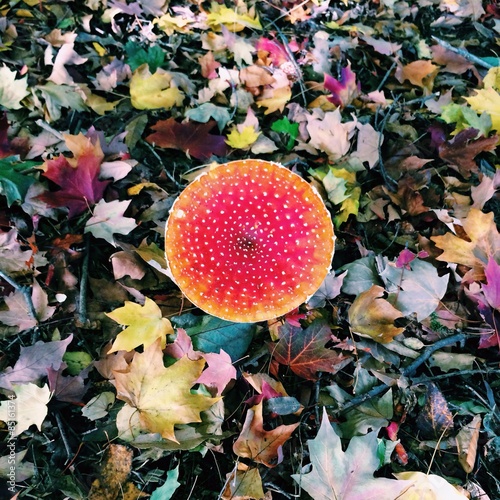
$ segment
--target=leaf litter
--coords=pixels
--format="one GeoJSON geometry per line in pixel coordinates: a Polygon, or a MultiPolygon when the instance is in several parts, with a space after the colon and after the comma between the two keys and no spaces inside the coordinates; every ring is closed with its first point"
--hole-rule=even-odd
{"type": "Polygon", "coordinates": [[[500,12],[494,3],[475,0],[355,2],[308,1],[166,2],[162,0],[59,2],[44,0],[0,4],[0,409],[2,498],[205,498],[224,499],[339,498],[500,498],[500,423],[497,390],[500,385],[500,253],[497,150],[500,125],[500,61],[497,55],[500,12]],[[230,323],[197,310],[173,282],[164,257],[164,232],[169,209],[183,188],[205,168],[246,157],[282,163],[311,183],[325,201],[335,226],[336,249],[330,274],[309,301],[281,318],[255,324],[230,323]]]}

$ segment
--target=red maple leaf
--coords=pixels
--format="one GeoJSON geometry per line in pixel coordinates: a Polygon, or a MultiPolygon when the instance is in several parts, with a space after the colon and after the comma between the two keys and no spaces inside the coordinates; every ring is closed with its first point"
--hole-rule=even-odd
{"type": "Polygon", "coordinates": [[[281,364],[288,365],[295,374],[308,380],[317,380],[316,372],[321,371],[335,373],[348,364],[351,358],[324,347],[332,338],[332,333],[329,327],[322,321],[315,321],[306,330],[286,323],[279,329],[280,338],[278,342],[270,346],[273,358],[281,364]]]}
{"type": "Polygon", "coordinates": [[[210,134],[209,131],[213,128],[216,123],[212,120],[206,123],[185,122],[179,123],[173,118],[159,121],[151,128],[156,131],[145,139],[150,143],[165,149],[175,149],[183,151],[190,156],[204,161],[213,155],[222,156],[226,154],[227,148],[224,136],[210,134]]]}
{"type": "Polygon", "coordinates": [[[46,171],[42,174],[61,188],[59,191],[43,193],[38,197],[52,207],[59,207],[63,206],[69,208],[69,218],[80,214],[102,199],[105,190],[110,181],[103,181],[99,180],[100,167],[103,159],[103,154],[96,154],[96,149],[92,146],[81,151],[80,155],[69,160],[62,155],[46,162],[46,171]]]}

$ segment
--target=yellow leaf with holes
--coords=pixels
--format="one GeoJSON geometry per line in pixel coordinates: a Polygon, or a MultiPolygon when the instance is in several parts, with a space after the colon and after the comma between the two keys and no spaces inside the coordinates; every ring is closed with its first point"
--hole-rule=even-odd
{"type": "Polygon", "coordinates": [[[492,125],[492,129],[500,132],[500,93],[492,87],[477,90],[475,95],[465,98],[473,110],[480,114],[486,112],[491,117],[492,125]]]}
{"type": "Polygon", "coordinates": [[[484,279],[484,269],[490,257],[500,258],[500,235],[495,224],[493,212],[485,214],[480,209],[472,208],[466,218],[462,219],[462,225],[468,239],[462,238],[451,233],[440,236],[431,237],[431,239],[443,253],[437,257],[438,260],[467,266],[472,269],[464,276],[464,281],[480,281],[484,279]]]}
{"type": "MultiPolygon", "coordinates": [[[[141,353],[136,353],[126,371],[114,371],[117,394],[117,398],[123,400],[126,404],[120,412],[130,413],[136,410],[134,414],[139,418],[141,428],[146,432],[159,433],[164,438],[178,443],[174,430],[175,424],[185,424],[195,422],[201,422],[200,412],[207,410],[221,398],[208,397],[201,394],[194,394],[190,391],[201,375],[205,365],[204,359],[192,360],[186,355],[167,368],[164,366],[161,342],[158,340],[147,348],[141,353]]],[[[122,420],[117,415],[117,422],[122,420]]]]}
{"type": "Polygon", "coordinates": [[[243,149],[247,148],[252,145],[256,141],[260,134],[260,132],[257,132],[253,126],[250,125],[243,128],[241,132],[236,128],[235,128],[229,133],[225,142],[231,147],[235,149],[243,149]]]}
{"type": "Polygon", "coordinates": [[[383,343],[387,343],[392,341],[394,337],[402,333],[405,328],[395,326],[394,321],[399,318],[403,318],[403,314],[384,298],[385,290],[381,287],[374,284],[371,288],[358,295],[349,309],[349,320],[352,330],[356,333],[362,336],[371,338],[377,342],[383,343]]]}
{"type": "Polygon", "coordinates": [[[173,329],[169,320],[163,317],[160,309],[153,300],[146,298],[144,306],[129,301],[125,301],[125,305],[106,314],[109,317],[122,325],[127,325],[126,329],[119,333],[113,344],[111,349],[108,354],[121,350],[130,351],[143,344],[145,348],[152,344],[159,338],[163,347],[166,345],[166,335],[173,333],[173,329]]]}
{"type": "Polygon", "coordinates": [[[135,71],[130,81],[130,93],[132,106],[138,109],[154,109],[161,108],[170,109],[175,106],[180,106],[184,99],[184,95],[177,87],[172,85],[172,78],[171,74],[159,68],[153,75],[149,70],[148,65],[144,64],[135,71]]]}

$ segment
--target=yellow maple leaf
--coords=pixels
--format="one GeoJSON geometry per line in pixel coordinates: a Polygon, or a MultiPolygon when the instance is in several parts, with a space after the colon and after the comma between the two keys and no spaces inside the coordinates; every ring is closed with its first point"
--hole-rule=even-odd
{"type": "Polygon", "coordinates": [[[177,16],[174,17],[167,13],[160,17],[153,20],[153,24],[157,24],[161,30],[163,30],[168,36],[172,36],[174,32],[184,33],[188,34],[191,33],[189,28],[190,20],[177,16]]]}
{"type": "Polygon", "coordinates": [[[175,106],[180,106],[184,98],[184,94],[176,86],[172,86],[172,77],[170,73],[160,68],[152,75],[146,63],[135,70],[130,81],[130,93],[132,106],[138,109],[154,109],[161,108],[170,109],[175,106]]]}
{"type": "Polygon", "coordinates": [[[174,332],[169,320],[163,317],[160,309],[153,300],[146,298],[144,306],[129,301],[125,301],[125,305],[106,314],[109,317],[118,323],[129,327],[119,333],[108,353],[109,354],[121,350],[131,351],[136,347],[143,344],[147,347],[154,343],[159,338],[163,347],[166,345],[166,335],[174,332]]]}
{"type": "Polygon", "coordinates": [[[283,112],[285,106],[291,98],[292,92],[290,87],[287,86],[274,89],[266,89],[263,94],[263,98],[259,99],[256,103],[259,107],[267,108],[264,113],[266,115],[278,110],[283,112]]]}
{"type": "Polygon", "coordinates": [[[494,67],[489,69],[487,74],[486,75],[483,80],[483,84],[484,88],[492,87],[498,91],[500,91],[500,67],[494,67]]]}
{"type": "Polygon", "coordinates": [[[261,30],[262,26],[259,19],[254,15],[253,17],[246,12],[246,6],[242,3],[236,2],[235,7],[229,8],[224,5],[221,5],[215,2],[212,2],[210,12],[207,17],[208,25],[213,28],[219,28],[220,30],[221,25],[225,26],[229,31],[236,32],[242,31],[246,27],[261,30]]]}
{"type": "Polygon", "coordinates": [[[144,430],[155,433],[160,433],[163,438],[177,442],[174,430],[175,424],[185,424],[195,422],[201,422],[200,412],[207,410],[221,398],[206,397],[200,394],[192,394],[191,389],[202,373],[205,363],[204,359],[192,360],[186,355],[167,368],[163,365],[163,355],[161,343],[158,339],[141,353],[136,353],[127,371],[114,371],[117,394],[117,398],[123,400],[126,404],[121,411],[130,413],[130,409],[135,409],[141,425],[144,430]]]}
{"type": "Polygon", "coordinates": [[[493,212],[485,214],[480,210],[472,207],[467,217],[461,220],[464,229],[470,241],[461,238],[451,233],[440,236],[435,236],[430,238],[438,248],[442,249],[443,253],[437,257],[437,260],[464,265],[472,269],[464,276],[464,281],[480,281],[484,279],[484,269],[490,257],[500,258],[500,235],[495,224],[493,212]]]}
{"type": "Polygon", "coordinates": [[[478,113],[482,113],[486,112],[491,118],[492,124],[492,129],[500,131],[500,93],[492,87],[477,90],[475,95],[465,98],[472,109],[478,113]]]}
{"type": "Polygon", "coordinates": [[[394,337],[402,333],[405,329],[394,325],[394,320],[404,317],[402,313],[386,300],[384,298],[385,290],[381,287],[374,284],[371,288],[358,295],[349,309],[349,320],[352,330],[361,336],[371,338],[377,342],[382,343],[387,343],[392,341],[394,337]]]}
{"type": "Polygon", "coordinates": [[[237,128],[233,128],[233,130],[229,133],[225,142],[231,147],[235,149],[243,149],[247,148],[252,145],[256,141],[260,134],[260,132],[257,132],[253,126],[249,125],[243,128],[240,132],[237,128]]]}

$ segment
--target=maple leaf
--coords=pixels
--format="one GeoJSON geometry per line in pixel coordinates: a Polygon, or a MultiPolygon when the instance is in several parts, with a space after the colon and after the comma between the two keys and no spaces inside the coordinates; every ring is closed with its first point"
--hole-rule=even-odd
{"type": "Polygon", "coordinates": [[[125,201],[114,200],[108,203],[101,199],[93,210],[93,216],[87,221],[84,233],[91,233],[94,237],[103,239],[107,241],[111,244],[116,247],[116,242],[113,236],[115,234],[127,234],[137,227],[137,225],[134,218],[125,217],[124,214],[131,202],[125,201]]]}
{"type": "Polygon", "coordinates": [[[257,132],[253,126],[249,125],[244,127],[241,131],[236,128],[233,128],[230,133],[229,133],[225,142],[231,147],[235,149],[245,149],[255,143],[259,136],[261,132],[257,132]]]}
{"type": "Polygon", "coordinates": [[[335,432],[329,421],[326,411],[324,409],[321,426],[315,439],[308,440],[307,444],[309,449],[311,465],[306,467],[310,472],[295,474],[291,476],[314,500],[393,500],[412,483],[407,481],[373,477],[374,472],[381,466],[377,451],[377,432],[371,432],[363,436],[356,436],[352,438],[344,453],[340,438],[335,432]]]}
{"type": "Polygon", "coordinates": [[[451,141],[445,141],[439,146],[438,150],[440,158],[444,160],[455,170],[461,174],[464,178],[469,179],[472,173],[478,174],[479,168],[474,158],[483,151],[493,151],[496,147],[498,140],[498,136],[484,137],[477,138],[478,130],[470,128],[460,131],[451,141]]]}
{"type": "Polygon", "coordinates": [[[399,480],[403,480],[408,482],[412,485],[399,495],[396,500],[414,500],[418,499],[429,500],[436,498],[446,498],[446,500],[464,500],[470,497],[463,495],[451,484],[442,477],[432,474],[428,474],[417,471],[406,471],[394,474],[399,480]]]}
{"type": "Polygon", "coordinates": [[[173,333],[173,329],[169,320],[162,317],[162,313],[160,309],[154,301],[146,296],[144,306],[129,301],[125,301],[125,305],[106,314],[110,318],[123,325],[129,326],[119,334],[107,354],[122,350],[130,351],[143,344],[146,348],[154,343],[157,339],[160,339],[162,347],[165,347],[167,334],[173,333]]]}
{"type": "Polygon", "coordinates": [[[173,83],[172,75],[168,72],[160,68],[153,74],[149,71],[148,65],[144,64],[134,72],[130,81],[130,88],[131,102],[133,107],[140,110],[161,108],[170,109],[175,106],[180,106],[184,99],[184,94],[173,83]]]}
{"type": "Polygon", "coordinates": [[[62,373],[68,366],[64,361],[57,371],[51,367],[47,369],[48,381],[50,390],[56,400],[68,402],[75,404],[80,404],[89,386],[85,386],[84,380],[86,379],[91,368],[90,366],[84,370],[79,375],[71,376],[63,376],[62,373]]]}
{"type": "Polygon", "coordinates": [[[398,66],[395,76],[401,84],[406,80],[410,81],[412,84],[422,88],[431,93],[435,78],[440,68],[438,66],[427,60],[417,60],[403,66],[398,66]]]}
{"type": "Polygon", "coordinates": [[[324,322],[316,320],[306,330],[286,323],[279,328],[279,342],[270,345],[270,349],[275,360],[282,364],[289,366],[293,372],[299,376],[308,380],[317,380],[316,372],[321,371],[335,373],[349,363],[351,359],[323,346],[332,339],[332,333],[330,329],[324,322]]]}
{"type": "Polygon", "coordinates": [[[341,72],[341,76],[339,80],[336,79],[330,75],[326,74],[325,73],[323,86],[333,94],[327,98],[330,102],[342,108],[350,104],[355,98],[359,96],[361,87],[359,82],[356,82],[356,75],[351,69],[350,64],[347,66],[342,68],[341,72]]]}
{"type": "Polygon", "coordinates": [[[204,124],[188,122],[179,123],[172,117],[168,119],[159,121],[151,128],[156,131],[147,137],[146,141],[159,147],[167,149],[177,149],[183,151],[188,155],[201,160],[206,160],[213,155],[224,156],[227,150],[224,140],[224,136],[210,134],[209,131],[214,127],[215,123],[211,120],[204,124]]]}
{"type": "Polygon", "coordinates": [[[261,477],[257,467],[251,468],[242,462],[238,462],[237,468],[229,474],[227,474],[224,492],[222,493],[221,500],[239,500],[262,499],[266,500],[268,496],[264,494],[261,477]]]}
{"type": "Polygon", "coordinates": [[[472,109],[479,113],[487,113],[491,118],[491,128],[496,131],[500,132],[500,92],[496,89],[492,87],[476,90],[475,95],[465,98],[472,109]]]}
{"type": "Polygon", "coordinates": [[[265,89],[261,97],[257,100],[256,104],[260,107],[266,108],[263,114],[267,115],[279,110],[281,112],[283,112],[285,106],[292,97],[292,92],[290,86],[282,86],[284,87],[272,88],[272,87],[265,89]]]}
{"type": "Polygon", "coordinates": [[[272,430],[268,431],[264,429],[263,414],[263,401],[248,410],[240,435],[233,445],[233,450],[235,454],[241,457],[248,458],[256,462],[261,463],[269,467],[274,467],[283,461],[282,445],[289,439],[291,435],[300,423],[285,425],[280,425],[272,430]]]}
{"type": "Polygon", "coordinates": [[[26,97],[29,93],[27,89],[27,76],[16,80],[16,72],[9,69],[7,66],[3,65],[0,69],[0,105],[7,109],[19,109],[23,106],[20,101],[26,97]]]}
{"type": "Polygon", "coordinates": [[[261,30],[262,26],[258,18],[254,16],[252,17],[251,13],[243,12],[242,11],[245,6],[245,3],[240,2],[234,7],[229,8],[224,5],[220,5],[216,2],[212,2],[210,12],[207,16],[207,22],[210,27],[217,28],[226,27],[229,31],[236,32],[242,31],[246,27],[261,30]]]}
{"type": "Polygon", "coordinates": [[[200,394],[192,394],[191,389],[200,376],[205,364],[205,360],[190,360],[186,355],[167,368],[163,365],[163,354],[159,339],[140,353],[136,353],[131,363],[126,371],[114,371],[117,394],[117,398],[126,402],[125,408],[119,411],[127,411],[127,406],[137,410],[140,422],[150,432],[159,433],[166,439],[177,442],[174,430],[175,425],[201,421],[200,412],[207,410],[220,399],[207,397],[200,394]]]}
{"type": "Polygon", "coordinates": [[[345,271],[337,277],[334,272],[329,273],[319,288],[309,300],[307,303],[308,307],[315,308],[320,308],[325,306],[327,300],[331,300],[339,295],[342,287],[345,276],[347,275],[347,271],[345,271]]]}
{"type": "Polygon", "coordinates": [[[50,390],[46,384],[41,387],[32,383],[12,385],[12,389],[17,398],[1,402],[0,405],[0,420],[6,423],[16,421],[13,432],[13,436],[17,436],[26,430],[32,425],[36,425],[39,430],[41,430],[41,425],[48,413],[47,404],[51,398],[51,394],[50,390]]]}
{"type": "Polygon", "coordinates": [[[64,135],[67,144],[74,154],[74,158],[67,158],[62,155],[52,160],[47,160],[44,164],[44,170],[43,175],[62,188],[58,191],[44,193],[38,197],[52,207],[65,206],[69,208],[69,218],[80,214],[99,201],[103,196],[104,192],[110,181],[99,181],[100,167],[104,156],[98,141],[94,144],[90,138],[86,138],[82,133],[77,136],[64,135]]]}
{"type": "Polygon", "coordinates": [[[461,238],[451,233],[447,233],[441,236],[434,236],[430,238],[443,253],[438,256],[437,260],[464,265],[471,268],[463,278],[465,282],[472,281],[484,281],[484,269],[489,258],[493,257],[500,260],[500,235],[496,226],[493,211],[486,214],[475,208],[471,208],[467,217],[461,220],[463,228],[469,240],[461,238]]]}
{"type": "Polygon", "coordinates": [[[46,293],[35,278],[32,285],[31,296],[36,315],[36,318],[33,317],[27,305],[25,296],[21,291],[17,290],[4,298],[5,303],[9,311],[0,311],[0,322],[10,326],[18,327],[20,331],[29,329],[48,319],[54,314],[56,307],[48,306],[48,297],[46,293]]]}
{"type": "Polygon", "coordinates": [[[67,347],[74,337],[71,334],[66,340],[49,342],[45,343],[41,341],[37,342],[31,346],[21,348],[20,354],[19,358],[13,367],[7,367],[0,375],[0,387],[12,390],[12,385],[34,382],[47,375],[47,370],[51,367],[57,371],[61,365],[63,356],[67,347]]]}
{"type": "Polygon", "coordinates": [[[391,342],[394,337],[402,333],[406,328],[394,326],[394,320],[403,317],[403,314],[386,300],[383,298],[386,292],[383,288],[377,285],[372,285],[369,289],[359,294],[354,301],[349,310],[349,320],[352,330],[359,335],[370,338],[378,342],[385,343],[391,342]]]}

